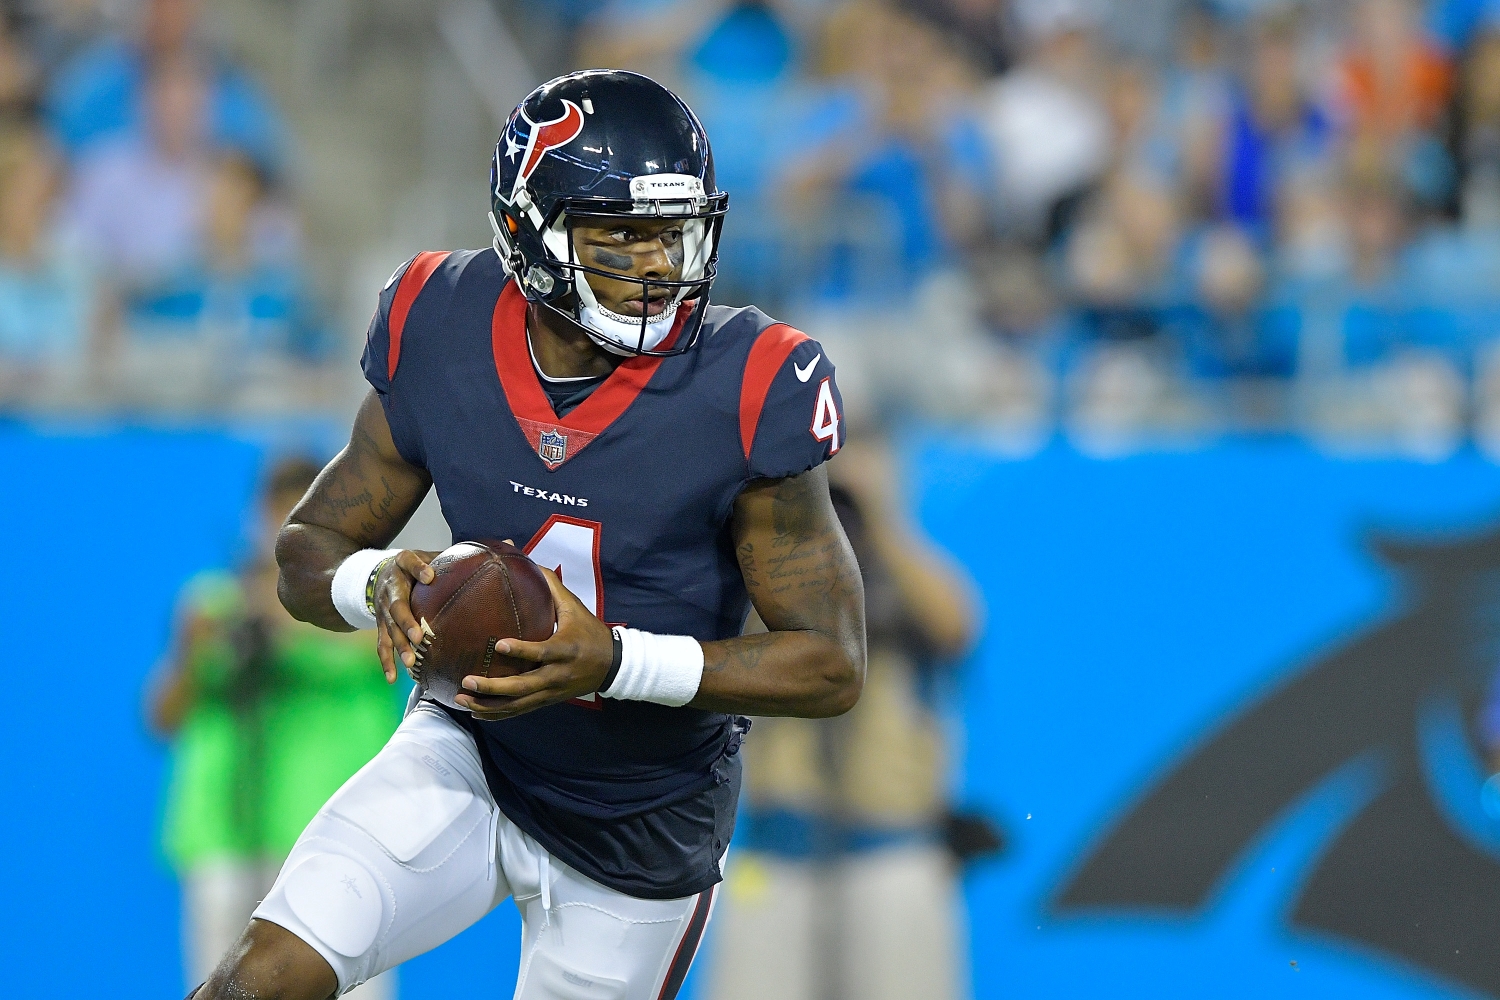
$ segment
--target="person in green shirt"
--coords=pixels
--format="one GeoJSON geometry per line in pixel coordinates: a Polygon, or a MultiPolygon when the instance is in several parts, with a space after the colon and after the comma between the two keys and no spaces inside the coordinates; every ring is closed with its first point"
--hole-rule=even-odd
{"type": "MultiPolygon", "coordinates": [[[[302,830],[335,791],[382,748],[400,722],[406,691],[386,685],[374,646],[362,634],[329,632],[294,620],[279,604],[271,539],[322,467],[305,459],[285,459],[273,466],[261,501],[262,541],[240,572],[212,571],[197,574],[183,589],[171,649],[148,692],[146,710],[152,730],[172,741],[172,762],[163,827],[163,848],[182,882],[184,971],[190,987],[204,980],[238,936],[302,830]]],[[[383,975],[350,993],[362,1000],[385,1000],[394,996],[394,981],[383,975]]]]}

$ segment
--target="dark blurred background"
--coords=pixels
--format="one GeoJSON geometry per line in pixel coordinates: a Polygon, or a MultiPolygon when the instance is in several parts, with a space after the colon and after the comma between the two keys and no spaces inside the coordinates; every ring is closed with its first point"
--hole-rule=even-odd
{"type": "MultiPolygon", "coordinates": [[[[962,991],[976,996],[1475,997],[1500,994],[1500,768],[1500,590],[1500,91],[1500,3],[1457,0],[4,0],[0,5],[0,513],[15,559],[4,594],[19,668],[4,750],[0,948],[18,996],[180,996],[179,893],[161,838],[171,752],[148,734],[140,699],[181,626],[180,590],[199,572],[253,563],[266,470],[286,455],[331,456],[364,389],[356,362],[378,288],[415,251],[487,244],[487,164],[500,124],[527,90],[559,72],[602,64],[639,70],[680,91],[705,121],[731,201],[715,301],[757,305],[818,337],[838,367],[851,432],[895,441],[887,487],[975,581],[980,640],[922,697],[947,744],[944,798],[992,821],[1006,849],[955,872],[966,915],[952,920],[962,991]]],[[[517,922],[505,907],[462,939],[402,970],[402,997],[510,993],[517,922]]],[[[403,541],[441,549],[447,528],[429,503],[403,541]]],[[[693,993],[707,999],[712,940],[693,993]]]]}

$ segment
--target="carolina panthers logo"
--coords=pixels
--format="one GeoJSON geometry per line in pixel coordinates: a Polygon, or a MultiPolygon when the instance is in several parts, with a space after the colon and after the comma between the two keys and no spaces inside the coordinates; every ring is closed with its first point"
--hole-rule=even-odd
{"type": "Polygon", "coordinates": [[[511,193],[512,200],[524,186],[547,152],[568,145],[581,134],[584,124],[584,111],[571,100],[563,99],[563,113],[556,119],[539,123],[531,120],[522,106],[518,115],[530,128],[523,145],[518,140],[514,123],[506,136],[506,157],[513,162],[521,155],[520,166],[511,193]]]}
{"type": "Polygon", "coordinates": [[[1422,546],[1375,543],[1376,553],[1406,576],[1410,598],[1403,610],[1307,666],[1244,711],[1161,778],[1085,858],[1052,905],[1059,914],[1106,908],[1201,913],[1238,859],[1307,793],[1361,761],[1374,762],[1371,790],[1310,863],[1288,915],[1291,924],[1371,947],[1500,997],[1500,832],[1479,807],[1479,787],[1487,770],[1469,726],[1500,657],[1500,535],[1499,531],[1455,544],[1422,546]]]}

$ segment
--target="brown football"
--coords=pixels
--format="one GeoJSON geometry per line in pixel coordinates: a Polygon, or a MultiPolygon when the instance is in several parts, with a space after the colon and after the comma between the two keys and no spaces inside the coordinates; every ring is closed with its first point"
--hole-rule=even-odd
{"type": "Polygon", "coordinates": [[[426,634],[426,641],[411,673],[427,695],[450,707],[458,707],[454,699],[465,676],[510,676],[533,668],[535,664],[495,653],[494,642],[505,637],[540,642],[554,633],[556,614],[550,590],[542,571],[519,549],[508,542],[461,542],[440,553],[430,564],[436,575],[431,584],[416,583],[410,598],[411,611],[426,634]]]}

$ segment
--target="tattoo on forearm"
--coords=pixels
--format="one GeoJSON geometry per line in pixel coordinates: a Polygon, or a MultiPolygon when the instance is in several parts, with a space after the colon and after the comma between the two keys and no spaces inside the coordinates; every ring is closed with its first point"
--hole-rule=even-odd
{"type": "Polygon", "coordinates": [[[730,668],[743,671],[751,671],[758,667],[768,648],[777,641],[778,635],[771,633],[761,633],[724,641],[713,645],[705,659],[704,669],[706,673],[715,673],[730,668]]]}

